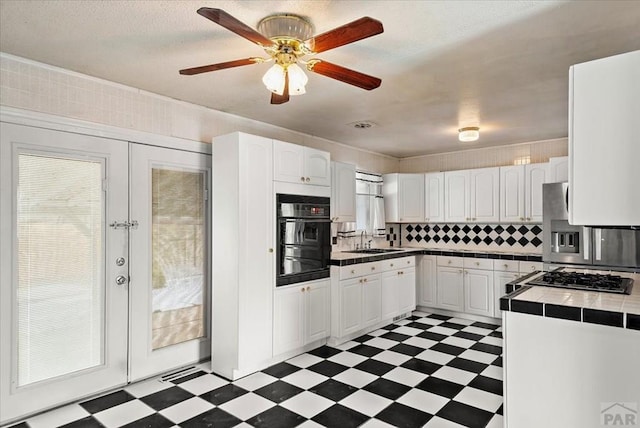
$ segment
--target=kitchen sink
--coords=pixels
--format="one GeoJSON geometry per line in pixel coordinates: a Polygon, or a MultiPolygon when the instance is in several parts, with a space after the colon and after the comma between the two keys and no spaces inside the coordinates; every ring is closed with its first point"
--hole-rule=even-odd
{"type": "Polygon", "coordinates": [[[362,249],[347,251],[345,252],[352,253],[371,254],[375,254],[388,253],[401,251],[403,250],[397,249],[384,249],[373,248],[369,249],[362,249]]]}

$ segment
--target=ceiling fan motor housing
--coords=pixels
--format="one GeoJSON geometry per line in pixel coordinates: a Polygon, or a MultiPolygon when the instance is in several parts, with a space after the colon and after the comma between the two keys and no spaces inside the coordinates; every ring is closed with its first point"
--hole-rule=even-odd
{"type": "Polygon", "coordinates": [[[260,21],[257,28],[259,32],[268,38],[273,40],[286,39],[292,39],[301,42],[312,37],[314,29],[311,23],[301,16],[290,14],[280,14],[266,17],[260,21]]]}

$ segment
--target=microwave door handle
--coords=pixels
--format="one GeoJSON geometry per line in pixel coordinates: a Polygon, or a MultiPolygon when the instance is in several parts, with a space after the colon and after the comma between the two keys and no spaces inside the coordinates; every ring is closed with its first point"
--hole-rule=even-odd
{"type": "Polygon", "coordinates": [[[594,231],[594,235],[595,255],[595,260],[600,261],[602,258],[602,229],[598,228],[597,227],[594,231]]]}
{"type": "Polygon", "coordinates": [[[591,238],[589,229],[587,227],[583,227],[582,236],[583,244],[584,248],[584,252],[583,256],[584,260],[589,260],[590,258],[590,247],[591,238]]]}

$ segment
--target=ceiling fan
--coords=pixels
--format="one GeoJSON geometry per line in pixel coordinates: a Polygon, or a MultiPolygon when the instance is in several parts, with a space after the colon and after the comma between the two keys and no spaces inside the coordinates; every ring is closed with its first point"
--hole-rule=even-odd
{"type": "Polygon", "coordinates": [[[229,68],[273,61],[275,63],[263,77],[263,83],[271,92],[271,104],[282,104],[289,101],[289,95],[300,95],[305,93],[305,88],[308,78],[297,64],[302,63],[307,70],[368,90],[380,87],[381,79],[315,58],[304,60],[303,56],[316,54],[382,33],[383,29],[382,23],[369,17],[364,17],[319,35],[312,36],[313,28],[309,21],[299,15],[281,14],[266,17],[258,23],[258,32],[220,9],[201,7],[197,13],[263,48],[269,56],[268,58],[254,57],[179,70],[181,75],[192,75],[229,68]]]}

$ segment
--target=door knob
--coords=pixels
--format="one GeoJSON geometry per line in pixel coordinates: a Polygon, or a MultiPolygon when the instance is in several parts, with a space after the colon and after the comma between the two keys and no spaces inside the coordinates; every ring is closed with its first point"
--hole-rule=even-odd
{"type": "Polygon", "coordinates": [[[127,280],[126,276],[120,275],[116,277],[116,284],[118,285],[122,285],[126,284],[127,280]]]}
{"type": "Polygon", "coordinates": [[[308,177],[306,177],[305,181],[308,182],[310,182],[310,178],[308,177]]]}

